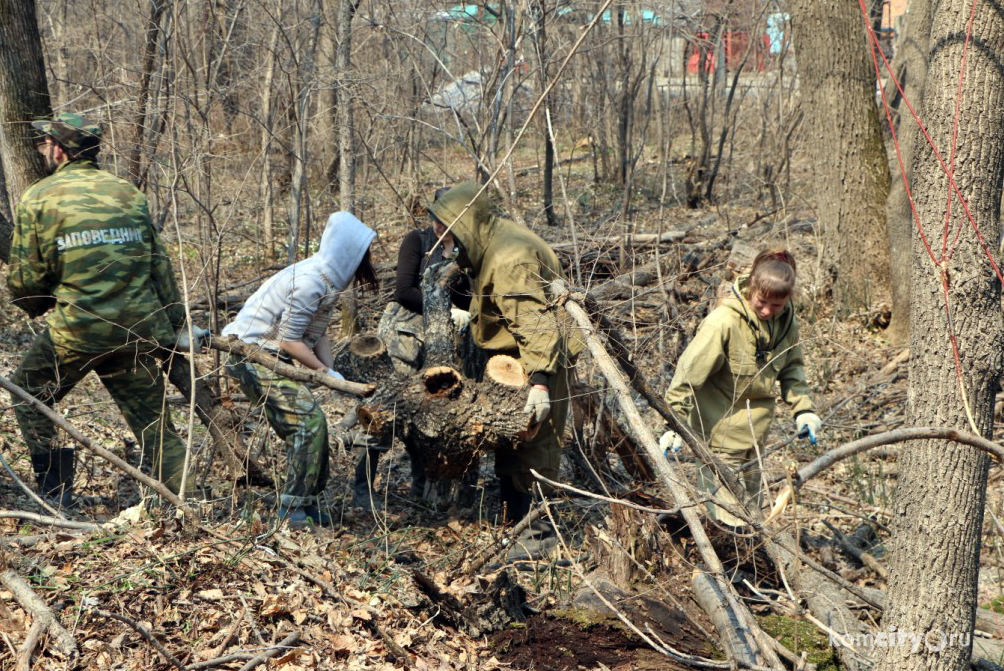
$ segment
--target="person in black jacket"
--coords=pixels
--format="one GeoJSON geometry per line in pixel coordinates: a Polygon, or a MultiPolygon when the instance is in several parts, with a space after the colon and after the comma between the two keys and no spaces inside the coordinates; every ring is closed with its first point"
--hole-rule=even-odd
{"type": "MultiPolygon", "coordinates": [[[[421,278],[425,268],[456,256],[455,240],[442,223],[434,220],[428,228],[411,230],[403,239],[399,250],[395,284],[394,299],[387,305],[378,325],[377,333],[386,345],[396,370],[404,374],[416,373],[422,366],[424,339],[423,335],[421,278]]],[[[388,448],[384,447],[365,450],[356,468],[353,501],[356,506],[370,508],[372,502],[370,486],[375,477],[380,453],[388,448]]],[[[450,288],[450,295],[453,306],[451,312],[455,326],[459,329],[466,325],[469,318],[468,309],[471,301],[469,277],[459,272],[450,288]]],[[[411,492],[416,498],[423,495],[426,480],[424,473],[413,472],[411,492]]],[[[436,191],[434,200],[447,191],[447,187],[436,191]]]]}

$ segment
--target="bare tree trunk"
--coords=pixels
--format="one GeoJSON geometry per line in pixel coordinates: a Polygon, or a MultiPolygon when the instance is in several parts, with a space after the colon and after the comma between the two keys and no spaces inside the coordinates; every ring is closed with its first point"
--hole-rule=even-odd
{"type": "MultiPolygon", "coordinates": [[[[894,159],[891,164],[892,176],[889,195],[886,204],[887,231],[889,240],[892,311],[892,318],[886,334],[893,343],[905,344],[909,339],[910,308],[912,281],[911,241],[913,237],[914,221],[898,160],[894,159]]],[[[902,38],[898,41],[894,71],[901,80],[906,97],[919,113],[927,71],[928,43],[931,26],[931,13],[930,0],[911,0],[907,25],[902,38]]],[[[905,105],[900,105],[897,135],[906,179],[912,180],[916,142],[927,142],[919,132],[919,127],[905,105]]],[[[892,102],[891,93],[887,86],[886,99],[892,102]]],[[[890,77],[890,85],[895,89],[890,77]]]]}
{"type": "Polygon", "coordinates": [[[339,205],[342,210],[355,213],[355,164],[353,110],[352,97],[347,89],[350,80],[351,58],[351,39],[352,21],[356,6],[352,0],[339,0],[338,11],[336,68],[339,81],[337,96],[339,113],[339,205]]]}
{"type": "Polygon", "coordinates": [[[274,94],[272,89],[278,56],[279,22],[273,28],[269,43],[268,62],[261,92],[261,142],[263,163],[260,184],[260,193],[262,200],[262,232],[267,258],[274,259],[275,255],[274,217],[273,204],[274,195],[273,184],[271,146],[275,128],[274,94]]]}
{"type": "Polygon", "coordinates": [[[865,38],[865,29],[857,0],[794,0],[791,4],[793,34],[800,79],[800,90],[809,123],[816,135],[811,154],[817,216],[822,225],[826,253],[835,275],[834,291],[839,309],[846,312],[869,307],[877,300],[887,298],[889,291],[889,260],[884,215],[889,186],[888,160],[882,139],[875,99],[875,75],[865,38]]]}
{"type": "MultiPolygon", "coordinates": [[[[8,238],[13,229],[13,219],[10,201],[7,196],[8,192],[6,182],[5,174],[2,160],[0,160],[0,236],[6,230],[8,238]]],[[[7,152],[2,129],[0,129],[0,153],[6,154],[7,152]]]]}
{"type": "Polygon", "coordinates": [[[308,187],[307,173],[309,124],[308,112],[311,93],[314,86],[314,66],[320,26],[320,9],[315,5],[311,10],[310,20],[312,25],[307,41],[304,59],[300,66],[298,89],[293,101],[295,125],[294,130],[294,160],[289,211],[289,225],[287,259],[287,265],[296,261],[298,243],[300,236],[301,220],[306,222],[307,228],[304,234],[304,256],[308,255],[310,215],[310,199],[307,193],[308,187]]]}
{"type": "MultiPolygon", "coordinates": [[[[542,175],[543,182],[542,187],[543,208],[547,224],[551,226],[556,226],[558,222],[554,211],[553,198],[553,172],[555,160],[555,149],[552,137],[547,131],[547,123],[545,117],[541,115],[540,125],[544,139],[545,151],[542,175]]],[[[538,79],[540,90],[544,90],[549,80],[549,55],[547,44],[546,23],[547,19],[546,4],[544,0],[535,0],[533,7],[533,14],[534,26],[533,36],[538,62],[538,79]]],[[[545,96],[544,109],[553,111],[552,102],[552,97],[550,93],[545,96]]]]}
{"type": "Polygon", "coordinates": [[[160,32],[160,20],[164,13],[168,0],[150,0],[150,12],[146,32],[146,38],[139,90],[134,120],[133,142],[128,159],[127,169],[135,184],[142,189],[141,178],[142,172],[141,165],[145,136],[148,103],[150,95],[150,84],[155,61],[160,32]]]}
{"type": "MultiPolygon", "coordinates": [[[[27,187],[46,174],[42,156],[35,150],[32,128],[27,123],[33,119],[51,117],[51,107],[34,0],[0,0],[0,132],[3,136],[3,156],[6,184],[9,191],[0,195],[13,205],[27,187]]],[[[13,231],[13,222],[0,217],[0,259],[8,262],[10,255],[10,242],[13,231]]]]}
{"type": "MultiPolygon", "coordinates": [[[[877,648],[878,668],[901,671],[925,669],[944,671],[969,669],[988,467],[988,457],[974,449],[932,439],[902,453],[894,513],[887,610],[881,626],[926,637],[916,652],[908,645],[877,648]]],[[[935,265],[924,242],[915,235],[911,311],[910,424],[965,428],[989,438],[992,429],[994,399],[1002,369],[1004,334],[1000,308],[1000,285],[989,265],[987,246],[978,240],[955,195],[951,199],[951,217],[946,228],[946,178],[927,143],[917,145],[914,195],[923,229],[939,263],[935,265]]],[[[998,113],[1004,103],[1004,76],[999,65],[1004,53],[1004,16],[992,5],[964,0],[944,0],[933,18],[922,118],[948,166],[955,166],[955,180],[983,237],[994,246],[1001,232],[999,215],[1004,166],[1004,118],[998,113]],[[964,79],[959,87],[959,69],[972,7],[975,11],[964,79]],[[958,113],[958,141],[952,141],[958,113]]]]}

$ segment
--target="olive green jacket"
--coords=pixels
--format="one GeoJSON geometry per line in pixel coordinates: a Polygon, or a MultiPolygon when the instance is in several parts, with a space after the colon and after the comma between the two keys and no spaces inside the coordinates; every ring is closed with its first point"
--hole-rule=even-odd
{"type": "Polygon", "coordinates": [[[61,164],[54,173],[27,188],[18,205],[7,282],[15,303],[34,318],[48,312],[47,319],[54,345],[81,352],[99,352],[114,349],[134,340],[151,344],[171,345],[176,330],[184,323],[184,311],[170,261],[151,222],[146,197],[127,182],[97,167],[93,161],[80,160],[61,164]]]}
{"type": "Polygon", "coordinates": [[[492,211],[487,193],[483,193],[467,208],[480,187],[476,182],[467,182],[453,188],[430,206],[430,213],[449,227],[459,245],[458,263],[472,275],[471,332],[477,345],[485,350],[518,353],[526,373],[537,381],[569,366],[582,347],[582,342],[570,325],[569,316],[553,302],[548,284],[556,279],[565,279],[556,255],[545,241],[525,227],[495,215],[492,211]]]}
{"type": "Polygon", "coordinates": [[[709,314],[680,358],[666,397],[668,403],[711,447],[728,451],[746,450],[752,448],[754,439],[761,445],[772,421],[776,400],[775,382],[780,382],[781,397],[790,405],[793,415],[815,410],[805,375],[803,351],[799,343],[798,325],[790,301],[782,312],[767,321],[761,321],[743,295],[747,280],[744,276],[737,281],[719,306],[709,314]]]}

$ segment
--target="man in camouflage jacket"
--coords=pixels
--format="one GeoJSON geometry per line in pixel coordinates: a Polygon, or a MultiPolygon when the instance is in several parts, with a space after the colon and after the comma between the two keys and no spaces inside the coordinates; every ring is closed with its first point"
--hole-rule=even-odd
{"type": "MultiPolygon", "coordinates": [[[[37,145],[52,173],[26,189],[18,206],[7,282],[15,304],[34,318],[46,313],[47,328],[36,337],[15,373],[14,382],[50,406],[67,394],[91,369],[96,372],[118,406],[143,449],[144,462],[172,491],[179,491],[185,450],[164,409],[164,383],[155,353],[159,347],[171,347],[185,317],[171,263],[152,224],[145,196],[128,182],[98,168],[96,161],[101,139],[101,127],[76,114],[61,113],[50,120],[31,124],[42,133],[37,145]]],[[[16,417],[29,450],[38,485],[44,495],[64,505],[70,504],[73,479],[74,449],[60,446],[54,423],[34,407],[15,400],[16,417]]]]}

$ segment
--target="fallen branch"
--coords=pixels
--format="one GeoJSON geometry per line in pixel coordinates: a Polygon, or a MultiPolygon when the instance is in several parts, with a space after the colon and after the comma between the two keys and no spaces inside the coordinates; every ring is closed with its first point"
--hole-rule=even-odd
{"type": "Polygon", "coordinates": [[[235,354],[255,363],[264,366],[270,370],[293,380],[304,382],[321,384],[334,390],[362,397],[366,397],[372,395],[376,389],[376,385],[359,383],[340,379],[327,375],[325,371],[311,370],[283,362],[277,357],[270,354],[259,346],[242,342],[234,336],[227,338],[211,336],[209,340],[209,346],[213,349],[226,353],[235,354]]]}
{"type": "Polygon", "coordinates": [[[51,624],[51,619],[47,616],[35,618],[32,624],[28,631],[24,642],[19,650],[15,669],[18,671],[31,671],[31,659],[41,637],[51,624]]]}
{"type": "Polygon", "coordinates": [[[138,633],[154,647],[163,657],[180,671],[185,671],[185,666],[166,649],[147,628],[131,618],[99,609],[94,609],[93,613],[100,616],[120,621],[128,625],[138,633]]]}
{"type": "Polygon", "coordinates": [[[585,310],[571,297],[564,282],[559,280],[551,283],[550,294],[562,298],[565,309],[577,324],[598,367],[616,393],[616,399],[638,444],[644,448],[643,454],[659,479],[673,497],[690,529],[695,544],[722,598],[724,607],[731,611],[737,628],[719,632],[723,639],[737,644],[730,651],[734,659],[781,668],[781,662],[773,649],[763,649],[753,633],[759,627],[752,615],[740,601],[731,584],[725,577],[725,570],[706,533],[695,510],[686,506],[691,500],[681,484],[684,480],[669,461],[665,459],[651,430],[642,419],[631,397],[626,381],[615,363],[600,342],[585,310]]]}
{"type": "Polygon", "coordinates": [[[172,492],[161,482],[145,474],[105,448],[94,444],[68,421],[47,405],[33,396],[23,389],[4,377],[0,375],[0,386],[10,392],[17,398],[34,406],[51,421],[68,434],[78,444],[116,466],[119,470],[132,477],[161,495],[164,499],[173,504],[193,520],[197,519],[193,510],[176,494],[172,492]]]}
{"type": "Polygon", "coordinates": [[[7,570],[0,574],[0,582],[8,588],[21,607],[32,615],[33,620],[46,622],[45,628],[51,635],[57,650],[67,661],[70,668],[75,667],[78,654],[76,641],[61,624],[52,611],[25,581],[13,570],[7,570]]]}
{"type": "MultiPolygon", "coordinates": [[[[869,436],[832,449],[798,470],[791,483],[780,493],[772,510],[765,523],[772,521],[778,517],[794,494],[794,490],[842,460],[880,446],[914,440],[931,439],[942,439],[975,447],[1000,461],[1004,461],[1004,447],[978,435],[946,427],[915,427],[917,428],[899,429],[869,436]]],[[[776,475],[767,480],[771,483],[784,479],[785,475],[776,475]]]]}
{"type": "Polygon", "coordinates": [[[93,523],[73,521],[63,518],[59,518],[22,511],[0,510],[0,518],[20,519],[32,522],[36,524],[85,531],[98,531],[103,529],[103,526],[93,523]]]}
{"type": "Polygon", "coordinates": [[[562,483],[554,481],[541,475],[536,470],[531,469],[531,474],[537,479],[551,487],[572,492],[588,498],[626,507],[643,512],[672,515],[678,514],[683,507],[699,506],[712,500],[709,496],[671,509],[661,509],[644,506],[628,501],[605,496],[584,490],[562,483]]]}
{"type": "MultiPolygon", "coordinates": [[[[683,230],[674,230],[659,234],[629,234],[591,238],[580,241],[580,246],[587,244],[599,245],[608,244],[625,244],[629,246],[640,246],[678,242],[684,239],[689,231],[683,230]]],[[[551,245],[553,249],[571,248],[574,243],[559,243],[551,245]]]]}
{"type": "Polygon", "coordinates": [[[293,632],[287,636],[278,644],[266,650],[246,663],[245,665],[241,667],[240,671],[250,671],[263,663],[276,656],[290,647],[300,639],[300,632],[293,632]]]}
{"type": "Polygon", "coordinates": [[[186,671],[197,671],[201,669],[206,669],[231,663],[240,661],[242,662],[255,659],[256,655],[252,653],[233,653],[230,654],[191,664],[186,667],[186,671]]]}

